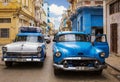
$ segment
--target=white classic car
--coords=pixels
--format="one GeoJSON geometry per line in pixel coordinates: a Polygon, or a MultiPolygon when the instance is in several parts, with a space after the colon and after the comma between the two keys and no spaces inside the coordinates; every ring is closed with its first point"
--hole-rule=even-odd
{"type": "Polygon", "coordinates": [[[8,44],[3,47],[2,46],[2,51],[3,57],[2,55],[2,60],[5,61],[6,66],[13,66],[11,65],[15,62],[41,62],[43,63],[45,59],[46,55],[46,44],[44,38],[44,37],[41,33],[32,31],[30,30],[31,31],[26,31],[18,33],[14,42],[10,44],[8,44]]]}

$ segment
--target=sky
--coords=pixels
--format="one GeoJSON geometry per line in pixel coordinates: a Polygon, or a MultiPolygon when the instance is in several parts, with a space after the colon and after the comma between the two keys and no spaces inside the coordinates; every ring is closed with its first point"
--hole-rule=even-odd
{"type": "Polygon", "coordinates": [[[69,2],[68,4],[67,0],[45,0],[49,3],[50,13],[50,21],[53,22],[54,26],[55,24],[55,29],[58,29],[59,27],[62,16],[63,12],[66,10],[67,10],[68,6],[69,8],[69,2]]]}

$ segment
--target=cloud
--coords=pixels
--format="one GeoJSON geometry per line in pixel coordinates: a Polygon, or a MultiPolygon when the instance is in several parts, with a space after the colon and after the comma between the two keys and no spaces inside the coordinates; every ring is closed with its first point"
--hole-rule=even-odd
{"type": "Polygon", "coordinates": [[[59,29],[60,22],[61,20],[61,16],[57,17],[58,18],[54,17],[50,17],[50,21],[55,25],[55,29],[59,29]]]}
{"type": "Polygon", "coordinates": [[[50,17],[50,21],[55,25],[55,18],[54,17],[50,17]]]}
{"type": "Polygon", "coordinates": [[[68,10],[63,6],[59,6],[55,4],[51,4],[53,5],[50,5],[50,12],[55,15],[62,15],[65,10],[68,10]]]}
{"type": "Polygon", "coordinates": [[[58,26],[61,21],[62,16],[57,16],[59,17],[53,16],[55,17],[50,17],[50,20],[55,26],[57,22],[58,23],[57,26],[58,26]]]}
{"type": "Polygon", "coordinates": [[[61,21],[62,15],[62,14],[68,9],[63,6],[59,6],[55,4],[51,4],[50,7],[50,15],[51,13],[50,21],[55,25],[55,29],[58,29],[61,21]]]}
{"type": "Polygon", "coordinates": [[[59,17],[55,19],[60,22],[62,18],[62,16],[59,16],[59,17]]]}

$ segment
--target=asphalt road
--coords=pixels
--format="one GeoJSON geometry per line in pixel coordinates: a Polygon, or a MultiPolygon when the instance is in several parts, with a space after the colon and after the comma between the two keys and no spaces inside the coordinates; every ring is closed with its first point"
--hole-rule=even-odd
{"type": "Polygon", "coordinates": [[[56,76],[54,75],[52,63],[52,43],[50,44],[48,44],[47,49],[48,47],[47,52],[47,57],[44,63],[44,65],[42,68],[40,65],[33,63],[26,63],[16,64],[12,67],[11,68],[7,68],[4,63],[5,62],[0,61],[0,82],[120,82],[120,73],[116,71],[109,67],[103,71],[102,75],[96,75],[95,73],[87,72],[61,72],[60,75],[56,76]]]}

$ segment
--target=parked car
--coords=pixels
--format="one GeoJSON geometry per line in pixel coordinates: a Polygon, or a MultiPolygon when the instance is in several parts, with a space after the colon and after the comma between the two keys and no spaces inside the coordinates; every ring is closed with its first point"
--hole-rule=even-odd
{"type": "Polygon", "coordinates": [[[13,65],[14,62],[38,62],[42,64],[43,64],[44,61],[46,57],[46,47],[44,37],[41,33],[37,31],[37,28],[33,27],[34,28],[30,27],[22,27],[21,26],[20,31],[17,35],[13,43],[8,44],[3,47],[2,48],[2,60],[5,61],[5,65],[9,67],[13,65]]]}
{"type": "Polygon", "coordinates": [[[94,42],[91,42],[91,39],[93,39],[91,36],[85,33],[79,32],[61,32],[57,33],[54,37],[53,42],[54,40],[53,49],[53,60],[54,64],[53,65],[54,69],[54,73],[57,74],[59,74],[59,70],[70,71],[94,71],[98,73],[99,74],[101,74],[103,69],[107,67],[106,63],[105,65],[105,60],[109,55],[109,49],[106,37],[106,35],[99,35],[99,37],[104,37],[103,39],[105,40],[101,41],[97,41],[96,39],[97,35],[96,37],[95,35],[94,42]]]}
{"type": "Polygon", "coordinates": [[[50,35],[45,34],[44,37],[45,41],[48,43],[52,42],[51,41],[50,35]]]}

